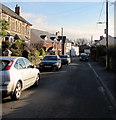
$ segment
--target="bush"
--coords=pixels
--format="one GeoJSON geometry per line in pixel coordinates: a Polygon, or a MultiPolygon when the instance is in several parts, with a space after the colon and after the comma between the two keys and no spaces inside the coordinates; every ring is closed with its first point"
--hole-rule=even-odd
{"type": "Polygon", "coordinates": [[[10,48],[11,44],[11,42],[7,41],[2,41],[2,54],[4,50],[5,51],[6,48],[10,48]]]}
{"type": "MultiPolygon", "coordinates": [[[[101,65],[105,66],[106,62],[106,47],[102,45],[98,46],[95,46],[97,47],[93,46],[91,48],[91,58],[95,60],[96,61],[98,61],[101,65]]],[[[108,61],[109,63],[108,66],[109,64],[108,68],[114,71],[116,71],[116,44],[115,46],[113,45],[114,46],[109,46],[108,51],[108,59],[109,57],[108,61]]]]}
{"type": "Polygon", "coordinates": [[[109,66],[111,70],[112,70],[116,71],[116,46],[110,46],[108,50],[109,60],[110,60],[109,63],[110,61],[110,66],[109,66]]]}
{"type": "Polygon", "coordinates": [[[16,42],[12,44],[10,48],[12,52],[12,56],[22,56],[22,47],[24,43],[22,40],[17,40],[16,42]]]}
{"type": "Polygon", "coordinates": [[[43,56],[43,58],[46,54],[44,49],[42,48],[40,48],[40,56],[43,56]]]}

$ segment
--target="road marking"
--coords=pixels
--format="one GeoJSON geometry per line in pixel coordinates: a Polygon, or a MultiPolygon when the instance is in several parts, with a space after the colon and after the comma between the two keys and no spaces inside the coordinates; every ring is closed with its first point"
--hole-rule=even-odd
{"type": "Polygon", "coordinates": [[[116,101],[112,94],[104,83],[103,81],[99,76],[95,70],[89,62],[87,63],[89,66],[93,71],[99,81],[102,85],[105,90],[106,93],[108,97],[112,104],[112,105],[116,111],[116,101]]]}

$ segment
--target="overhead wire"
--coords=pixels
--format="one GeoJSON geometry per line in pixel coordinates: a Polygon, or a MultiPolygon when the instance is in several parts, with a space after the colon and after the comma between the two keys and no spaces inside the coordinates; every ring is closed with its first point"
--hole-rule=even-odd
{"type": "Polygon", "coordinates": [[[87,5],[84,5],[77,8],[79,9],[75,8],[62,11],[55,12],[57,11],[54,12],[56,13],[50,13],[50,15],[55,15],[53,14],[58,15],[65,14],[69,14],[73,12],[76,12],[77,14],[77,10],[79,13],[80,11],[87,12],[83,10],[86,9],[87,9],[92,6],[94,5],[89,5],[91,4],[87,5]]]}
{"type": "Polygon", "coordinates": [[[96,34],[96,31],[98,27],[98,24],[100,21],[102,14],[105,2],[105,0],[103,0],[102,5],[98,19],[98,21],[97,21],[95,29],[93,34],[96,34]]]}

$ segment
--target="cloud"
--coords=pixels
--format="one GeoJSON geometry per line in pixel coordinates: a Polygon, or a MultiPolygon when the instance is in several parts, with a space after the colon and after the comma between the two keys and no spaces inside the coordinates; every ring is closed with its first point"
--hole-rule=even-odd
{"type": "MultiPolygon", "coordinates": [[[[73,39],[81,38],[85,38],[90,40],[92,35],[94,39],[100,39],[98,38],[102,35],[104,35],[105,24],[101,25],[99,25],[98,24],[97,29],[95,32],[96,21],[92,22],[94,23],[90,23],[82,26],[82,24],[80,27],[64,26],[63,25],[64,31],[64,36],[65,34],[68,38],[73,39]]],[[[30,21],[30,24],[31,22],[33,26],[32,27],[32,28],[40,30],[47,31],[51,33],[57,33],[55,32],[60,31],[61,34],[61,27],[63,26],[58,25],[52,25],[52,23],[48,23],[47,18],[49,17],[47,16],[37,14],[27,13],[22,13],[22,15],[25,19],[30,21]]],[[[114,28],[113,23],[113,19],[110,19],[109,33],[110,35],[114,35],[113,32],[114,28]]]]}
{"type": "MultiPolygon", "coordinates": [[[[102,2],[102,0],[15,0],[15,2],[102,2]]],[[[1,0],[1,2],[14,2],[11,0],[1,0]]],[[[111,0],[109,1],[113,1],[115,0],[111,0]]]]}
{"type": "Polygon", "coordinates": [[[26,13],[22,13],[21,16],[30,21],[32,24],[34,28],[39,28],[43,26],[46,26],[48,23],[46,21],[47,16],[40,15],[38,14],[26,13]]]}
{"type": "Polygon", "coordinates": [[[53,32],[54,30],[54,32],[58,31],[59,27],[56,25],[57,26],[53,25],[51,25],[47,22],[47,18],[49,17],[43,15],[28,13],[22,13],[22,18],[23,16],[26,20],[30,20],[30,21],[32,24],[33,25],[32,28],[39,29],[46,31],[50,32],[48,31],[53,32]]]}

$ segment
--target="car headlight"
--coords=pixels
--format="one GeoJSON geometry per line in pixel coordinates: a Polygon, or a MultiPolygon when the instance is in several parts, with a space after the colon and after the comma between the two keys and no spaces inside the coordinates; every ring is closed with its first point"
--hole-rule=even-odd
{"type": "Polygon", "coordinates": [[[40,63],[40,66],[44,65],[42,64],[44,63],[40,63]]]}
{"type": "Polygon", "coordinates": [[[54,63],[53,65],[58,65],[58,63],[54,63]]]}

